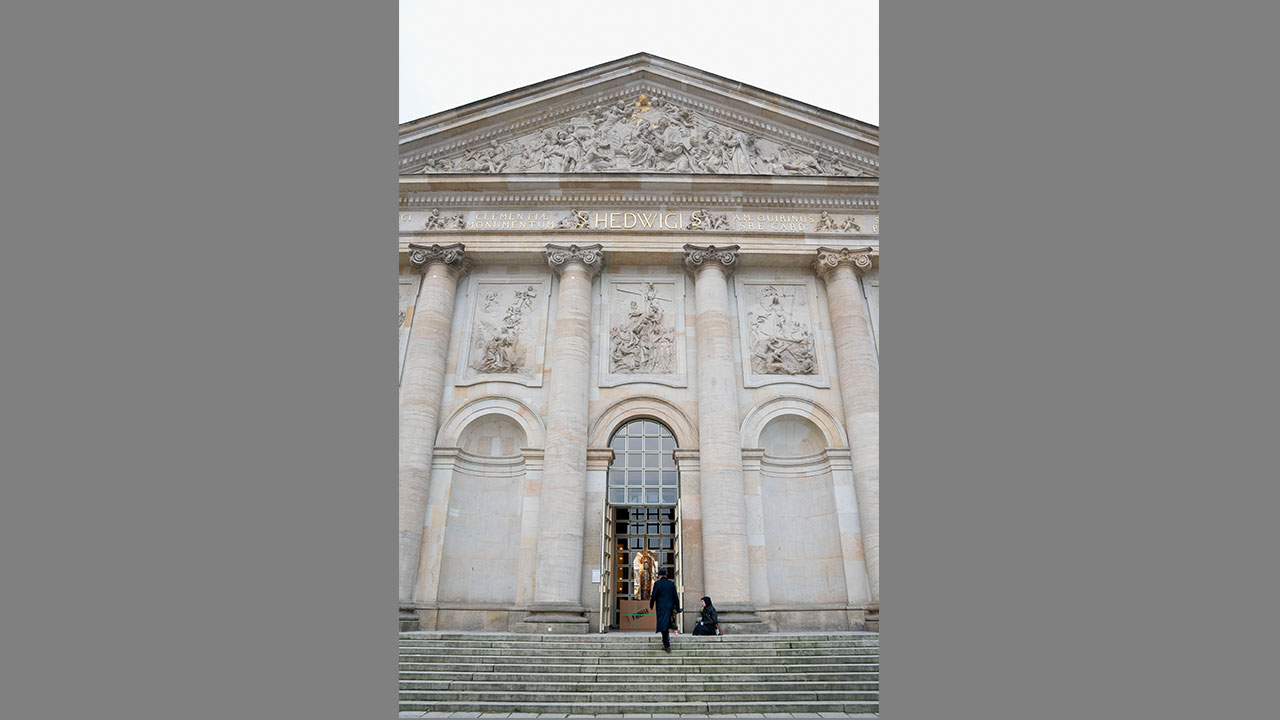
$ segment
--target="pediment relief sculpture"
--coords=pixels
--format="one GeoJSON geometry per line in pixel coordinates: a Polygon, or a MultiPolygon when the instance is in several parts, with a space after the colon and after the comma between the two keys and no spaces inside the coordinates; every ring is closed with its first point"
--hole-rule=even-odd
{"type": "Polygon", "coordinates": [[[846,159],[824,152],[807,150],[779,140],[728,126],[666,100],[641,94],[633,103],[623,100],[600,106],[552,125],[503,140],[493,139],[487,144],[452,150],[427,160],[425,166],[414,173],[576,173],[635,172],[765,175],[856,176],[867,174],[846,159]]]}

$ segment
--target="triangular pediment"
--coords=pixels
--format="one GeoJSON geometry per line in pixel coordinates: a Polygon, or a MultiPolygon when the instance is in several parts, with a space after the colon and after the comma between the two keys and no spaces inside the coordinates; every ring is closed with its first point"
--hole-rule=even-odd
{"type": "Polygon", "coordinates": [[[641,53],[404,124],[400,128],[400,174],[568,174],[645,173],[878,177],[878,127],[661,58],[641,53]]]}

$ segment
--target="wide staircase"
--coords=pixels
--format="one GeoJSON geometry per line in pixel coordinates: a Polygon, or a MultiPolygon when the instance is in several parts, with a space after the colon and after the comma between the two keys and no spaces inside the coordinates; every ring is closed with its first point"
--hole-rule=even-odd
{"type": "Polygon", "coordinates": [[[672,638],[673,653],[665,654],[658,635],[530,635],[507,633],[406,632],[400,635],[399,695],[401,712],[413,711],[590,714],[644,713],[661,714],[805,713],[878,713],[878,633],[813,633],[695,637],[683,634],[672,638]]]}

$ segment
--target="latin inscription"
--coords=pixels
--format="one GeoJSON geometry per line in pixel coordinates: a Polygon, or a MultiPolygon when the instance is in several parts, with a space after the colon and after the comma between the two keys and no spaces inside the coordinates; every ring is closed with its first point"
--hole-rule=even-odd
{"type": "Polygon", "coordinates": [[[826,213],[738,213],[710,214],[706,211],[479,211],[457,213],[463,227],[447,226],[430,221],[441,213],[434,210],[428,213],[400,213],[400,222],[405,230],[422,229],[428,230],[447,229],[516,231],[525,230],[571,230],[698,231],[737,231],[806,233],[825,232],[840,232],[848,234],[879,234],[879,216],[842,216],[839,223],[826,213]]]}

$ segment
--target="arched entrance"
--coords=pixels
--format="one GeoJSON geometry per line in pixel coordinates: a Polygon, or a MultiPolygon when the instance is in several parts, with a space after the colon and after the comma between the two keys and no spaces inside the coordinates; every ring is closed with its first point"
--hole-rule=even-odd
{"type": "Polygon", "coordinates": [[[648,610],[649,593],[660,569],[665,569],[682,593],[682,564],[679,513],[679,476],[674,457],[676,438],[666,425],[653,419],[641,418],[625,422],[616,429],[609,441],[615,455],[607,474],[607,487],[603,510],[601,556],[604,579],[601,585],[601,630],[655,630],[655,619],[648,610]]]}

